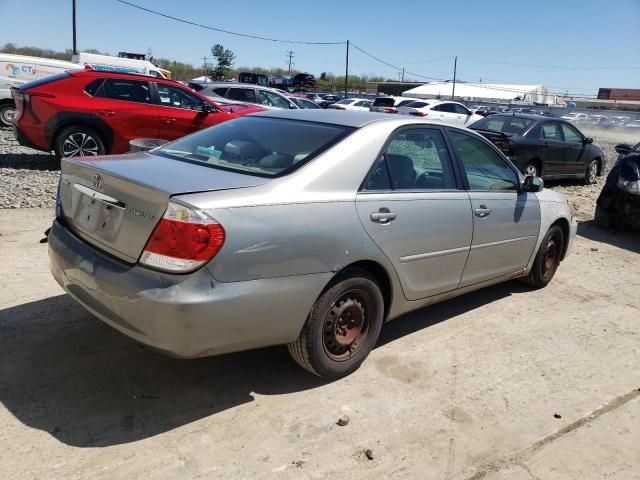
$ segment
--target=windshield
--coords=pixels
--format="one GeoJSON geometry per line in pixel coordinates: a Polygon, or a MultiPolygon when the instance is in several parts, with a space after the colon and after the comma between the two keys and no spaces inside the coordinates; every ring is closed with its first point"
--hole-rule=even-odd
{"type": "Polygon", "coordinates": [[[373,106],[394,107],[394,99],[390,97],[387,97],[383,98],[376,98],[373,103],[373,106]]]}
{"type": "Polygon", "coordinates": [[[343,126],[264,117],[242,117],[209,128],[178,140],[154,151],[153,154],[215,168],[265,177],[274,177],[289,173],[318,155],[340,141],[355,129],[343,126]]]}
{"type": "Polygon", "coordinates": [[[522,135],[535,120],[518,117],[511,115],[494,115],[482,119],[472,125],[473,129],[488,130],[509,134],[522,135]]]}

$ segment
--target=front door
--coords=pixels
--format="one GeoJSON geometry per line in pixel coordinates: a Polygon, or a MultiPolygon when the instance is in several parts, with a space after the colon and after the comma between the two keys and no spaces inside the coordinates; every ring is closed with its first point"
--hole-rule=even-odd
{"type": "Polygon", "coordinates": [[[461,286],[471,285],[520,271],[525,268],[535,247],[540,227],[540,208],[536,195],[519,191],[519,178],[514,168],[491,146],[479,139],[459,131],[450,130],[449,135],[456,154],[464,170],[463,175],[467,182],[473,218],[473,237],[468,260],[462,277],[461,286]]]}
{"type": "Polygon", "coordinates": [[[562,175],[566,173],[566,154],[567,146],[564,141],[563,133],[560,127],[560,123],[556,121],[549,121],[542,124],[540,130],[540,140],[542,143],[542,150],[544,157],[543,175],[562,175]]]}
{"type": "Polygon", "coordinates": [[[158,94],[159,98],[158,114],[160,125],[160,138],[171,141],[207,127],[217,123],[216,117],[226,115],[218,111],[208,112],[203,111],[204,100],[187,90],[176,86],[162,83],[157,83],[158,94]]]}
{"type": "Polygon", "coordinates": [[[585,172],[587,167],[585,163],[585,158],[583,154],[584,150],[584,138],[580,132],[574,127],[566,123],[561,123],[561,128],[563,132],[566,148],[565,173],[570,174],[577,174],[585,172]]]}
{"type": "Polygon", "coordinates": [[[372,239],[390,260],[397,272],[406,298],[410,300],[415,300],[458,288],[471,243],[473,225],[468,194],[464,191],[454,172],[454,167],[447,149],[442,131],[438,128],[410,127],[395,132],[357,198],[356,206],[361,222],[372,239]]]}

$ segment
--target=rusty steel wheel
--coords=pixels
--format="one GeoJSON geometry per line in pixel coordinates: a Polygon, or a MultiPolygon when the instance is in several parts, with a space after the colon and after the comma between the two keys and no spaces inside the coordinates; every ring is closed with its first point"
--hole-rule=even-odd
{"type": "Polygon", "coordinates": [[[554,234],[548,238],[545,249],[545,253],[543,265],[543,277],[547,283],[552,279],[559,264],[560,250],[558,247],[561,241],[558,234],[554,234]]]}
{"type": "Polygon", "coordinates": [[[325,317],[324,323],[323,346],[328,356],[336,361],[343,361],[353,357],[364,344],[369,331],[369,325],[367,317],[368,313],[373,311],[370,298],[365,291],[353,289],[346,292],[334,303],[325,317]]]}
{"type": "Polygon", "coordinates": [[[323,378],[334,379],[347,375],[357,369],[374,347],[379,335],[384,317],[384,300],[379,286],[376,280],[368,271],[358,268],[351,268],[336,275],[315,302],[297,339],[288,345],[289,352],[295,361],[302,367],[323,378]]]}
{"type": "Polygon", "coordinates": [[[547,285],[553,279],[561,260],[565,240],[562,229],[557,225],[551,227],[543,239],[537,253],[531,270],[527,276],[523,278],[524,282],[535,288],[541,288],[547,285]]]}

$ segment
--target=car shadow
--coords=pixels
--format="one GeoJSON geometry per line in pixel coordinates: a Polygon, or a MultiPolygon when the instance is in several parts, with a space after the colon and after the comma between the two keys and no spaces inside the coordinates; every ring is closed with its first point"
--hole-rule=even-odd
{"type": "Polygon", "coordinates": [[[598,228],[592,220],[578,223],[578,229],[577,234],[585,238],[595,241],[608,244],[623,249],[636,253],[640,253],[640,231],[629,229],[631,228],[613,230],[609,230],[598,228]]]}
{"type": "MultiPolygon", "coordinates": [[[[195,360],[181,360],[165,357],[139,345],[90,315],[66,294],[0,310],[0,402],[20,421],[30,427],[45,431],[63,443],[78,447],[99,447],[128,443],[147,438],[254,400],[253,394],[276,395],[313,389],[328,383],[305,371],[292,362],[285,347],[275,347],[195,360]]],[[[496,300],[528,289],[517,282],[509,282],[462,296],[452,300],[407,314],[384,326],[378,347],[496,300]]]]}
{"type": "Polygon", "coordinates": [[[18,153],[0,154],[0,168],[47,171],[60,171],[60,165],[53,155],[33,150],[33,153],[18,153]]]}

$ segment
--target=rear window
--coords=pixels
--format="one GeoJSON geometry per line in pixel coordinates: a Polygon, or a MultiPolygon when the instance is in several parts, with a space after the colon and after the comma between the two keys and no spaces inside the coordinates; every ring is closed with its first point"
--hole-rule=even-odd
{"type": "Polygon", "coordinates": [[[474,129],[489,130],[509,134],[521,135],[530,125],[534,123],[534,120],[516,117],[511,115],[510,116],[500,115],[493,115],[480,120],[472,125],[474,129]]]}
{"type": "Polygon", "coordinates": [[[394,105],[394,99],[390,97],[385,97],[381,98],[376,98],[373,103],[374,108],[375,107],[393,107],[394,105]]]}
{"type": "Polygon", "coordinates": [[[265,177],[274,177],[284,175],[296,169],[340,141],[356,129],[351,127],[264,117],[241,117],[201,131],[174,142],[154,151],[154,154],[187,162],[234,172],[265,177]]]}
{"type": "Polygon", "coordinates": [[[100,78],[95,80],[85,87],[85,92],[92,96],[95,96],[97,91],[98,91],[101,86],[104,79],[100,78]]]}
{"type": "Polygon", "coordinates": [[[20,87],[21,90],[26,90],[30,88],[33,88],[57,81],[62,80],[70,76],[68,73],[64,72],[58,74],[29,82],[23,84],[20,87]]]}
{"type": "Polygon", "coordinates": [[[406,106],[410,103],[416,102],[414,101],[416,100],[412,100],[408,99],[409,100],[403,100],[399,102],[396,106],[399,107],[406,106]]]}

